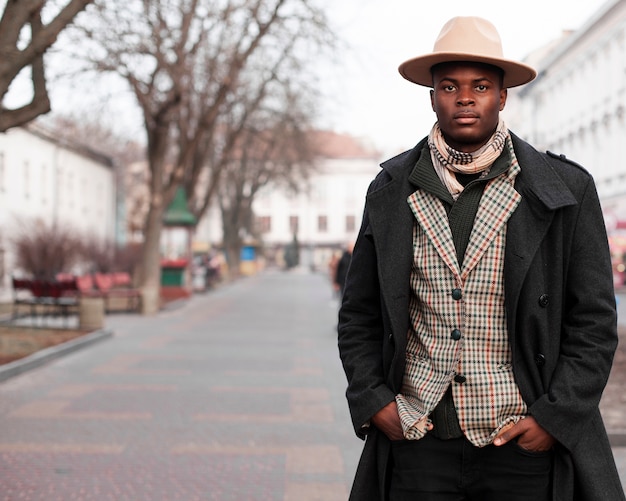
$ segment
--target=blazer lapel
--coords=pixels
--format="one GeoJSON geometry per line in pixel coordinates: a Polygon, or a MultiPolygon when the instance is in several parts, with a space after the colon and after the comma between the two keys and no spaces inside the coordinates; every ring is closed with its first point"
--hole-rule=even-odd
{"type": "Polygon", "coordinates": [[[510,170],[509,176],[499,176],[487,183],[479,205],[461,270],[461,277],[464,281],[475,267],[491,245],[518,206],[521,199],[520,194],[515,190],[511,178],[513,174],[510,170]]]}
{"type": "Polygon", "coordinates": [[[438,198],[428,192],[421,190],[417,190],[410,195],[411,206],[414,216],[418,223],[430,240],[442,260],[455,275],[456,277],[460,277],[460,270],[452,235],[445,210],[438,198]]]}

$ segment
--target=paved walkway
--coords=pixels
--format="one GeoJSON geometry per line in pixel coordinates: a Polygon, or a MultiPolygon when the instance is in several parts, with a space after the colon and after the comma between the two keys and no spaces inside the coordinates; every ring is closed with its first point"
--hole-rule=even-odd
{"type": "MultiPolygon", "coordinates": [[[[345,501],[362,444],[353,434],[344,397],[345,379],[337,355],[335,326],[337,305],[325,276],[296,272],[272,272],[232,283],[204,295],[197,295],[180,307],[151,317],[120,315],[106,317],[114,336],[0,384],[0,501],[88,501],[184,501],[207,500],[232,501],[345,501]]],[[[603,412],[610,413],[611,423],[622,423],[621,385],[615,385],[603,412]]],[[[626,447],[614,448],[622,470],[626,473],[626,447]]]]}
{"type": "Polygon", "coordinates": [[[244,501],[264,500],[319,501],[345,501],[361,444],[352,434],[343,394],[345,379],[337,357],[335,325],[336,308],[326,278],[320,275],[278,272],[241,280],[204,295],[197,295],[182,307],[150,318],[133,315],[109,316],[106,323],[116,334],[111,338],[0,384],[0,500],[81,500],[150,501],[195,500],[244,501]]]}

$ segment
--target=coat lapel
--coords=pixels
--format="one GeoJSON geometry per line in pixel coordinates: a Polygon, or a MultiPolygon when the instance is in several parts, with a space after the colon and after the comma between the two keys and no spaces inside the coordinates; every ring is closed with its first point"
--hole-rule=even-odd
{"type": "Polygon", "coordinates": [[[384,186],[368,195],[367,200],[369,218],[379,261],[379,272],[381,292],[389,317],[394,335],[399,339],[406,341],[406,331],[408,327],[408,310],[410,275],[413,258],[413,240],[412,232],[414,217],[406,200],[414,189],[408,180],[408,176],[417,159],[424,143],[420,142],[415,148],[406,154],[394,158],[381,165],[391,178],[384,186]]]}
{"type": "Polygon", "coordinates": [[[556,209],[576,204],[576,199],[545,158],[528,144],[511,134],[515,153],[521,167],[521,171],[516,180],[515,189],[522,197],[519,205],[508,222],[505,256],[505,288],[506,306],[509,326],[514,326],[516,322],[516,311],[522,285],[535,255],[552,221],[556,209]]]}

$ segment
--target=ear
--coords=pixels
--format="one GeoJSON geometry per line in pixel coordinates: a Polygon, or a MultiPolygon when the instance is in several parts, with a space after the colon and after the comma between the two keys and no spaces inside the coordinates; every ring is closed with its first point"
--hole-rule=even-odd
{"type": "Polygon", "coordinates": [[[430,95],[431,107],[433,111],[435,111],[434,96],[434,91],[432,88],[430,91],[430,95]]]}
{"type": "Polygon", "coordinates": [[[508,94],[507,90],[508,89],[504,88],[500,90],[500,105],[499,110],[502,111],[505,107],[506,102],[508,94]]]}

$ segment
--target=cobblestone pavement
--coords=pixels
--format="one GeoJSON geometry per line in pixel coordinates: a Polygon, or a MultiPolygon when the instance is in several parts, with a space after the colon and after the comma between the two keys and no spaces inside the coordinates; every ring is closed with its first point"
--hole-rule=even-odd
{"type": "MultiPolygon", "coordinates": [[[[345,501],[362,445],[352,431],[344,397],[345,379],[337,356],[335,327],[337,306],[325,275],[297,272],[269,272],[229,284],[206,294],[198,294],[179,307],[151,317],[123,315],[107,316],[107,327],[114,331],[114,336],[0,384],[0,501],[105,501],[200,501],[345,501]]],[[[626,347],[616,357],[615,370],[601,406],[616,445],[614,451],[622,472],[626,472],[626,444],[623,417],[626,401],[622,391],[626,358],[626,347]]]]}

